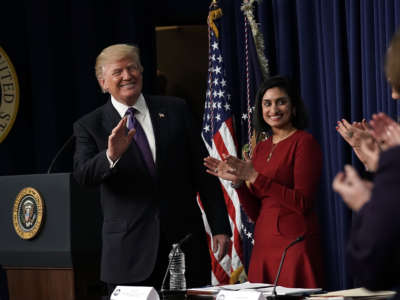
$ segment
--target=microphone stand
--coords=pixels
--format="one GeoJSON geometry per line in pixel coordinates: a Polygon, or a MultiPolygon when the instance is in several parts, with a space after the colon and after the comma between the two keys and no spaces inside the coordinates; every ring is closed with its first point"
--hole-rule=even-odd
{"type": "Polygon", "coordinates": [[[188,234],[178,242],[176,247],[174,247],[171,259],[169,259],[169,262],[165,273],[163,279],[161,286],[160,291],[162,298],[162,299],[166,299],[166,294],[165,292],[170,290],[165,289],[165,285],[166,279],[170,270],[171,264],[176,254],[177,249],[193,235],[190,233],[188,234]]]}
{"type": "Polygon", "coordinates": [[[75,136],[73,135],[72,134],[59,150],[56,154],[51,162],[51,163],[47,171],[47,174],[50,174],[53,168],[53,166],[61,153],[63,152],[67,145],[69,145],[72,140],[73,140],[75,136]]]}
{"type": "Polygon", "coordinates": [[[298,237],[287,246],[284,250],[282,254],[281,260],[279,266],[276,277],[273,285],[273,289],[271,294],[271,299],[275,299],[277,296],[276,290],[278,281],[280,274],[285,258],[287,252],[289,248],[290,248],[297,243],[303,241],[304,239],[304,235],[302,235],[298,237]]]}

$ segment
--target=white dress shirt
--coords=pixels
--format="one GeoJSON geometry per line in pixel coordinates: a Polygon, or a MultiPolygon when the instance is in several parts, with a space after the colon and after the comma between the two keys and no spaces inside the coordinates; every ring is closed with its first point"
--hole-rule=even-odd
{"type": "MultiPolygon", "coordinates": [[[[134,114],[136,118],[142,127],[144,131],[147,138],[154,162],[156,162],[156,153],[155,138],[150,114],[143,95],[141,93],[136,103],[132,107],[138,111],[134,114]]],[[[118,101],[111,95],[111,102],[114,107],[122,118],[125,116],[127,110],[130,107],[118,101]]],[[[110,163],[110,167],[112,167],[116,164],[119,159],[113,163],[107,155],[107,157],[110,163]]]]}

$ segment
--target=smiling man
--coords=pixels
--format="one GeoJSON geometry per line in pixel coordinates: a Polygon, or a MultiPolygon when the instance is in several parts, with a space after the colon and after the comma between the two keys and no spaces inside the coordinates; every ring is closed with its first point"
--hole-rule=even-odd
{"type": "Polygon", "coordinates": [[[187,277],[187,287],[198,286],[208,284],[210,280],[210,260],[201,215],[195,199],[196,193],[199,192],[212,230],[214,249],[221,258],[226,254],[230,229],[225,205],[219,183],[215,178],[205,172],[202,161],[207,154],[200,137],[200,131],[194,130],[192,117],[184,100],[172,97],[146,96],[142,94],[143,68],[140,62],[138,48],[127,44],[117,44],[104,49],[97,58],[95,67],[97,79],[103,91],[110,93],[110,99],[106,104],[78,120],[74,125],[74,133],[76,137],[76,150],[74,158],[74,176],[81,185],[101,186],[101,203],[103,212],[101,280],[107,283],[109,293],[118,285],[145,285],[160,288],[163,275],[167,266],[169,252],[171,245],[189,233],[194,235],[181,247],[186,255],[187,277]]]}

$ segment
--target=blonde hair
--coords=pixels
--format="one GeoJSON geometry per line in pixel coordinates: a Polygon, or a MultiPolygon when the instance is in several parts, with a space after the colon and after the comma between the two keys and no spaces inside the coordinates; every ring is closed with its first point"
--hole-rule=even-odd
{"type": "Polygon", "coordinates": [[[385,68],[385,72],[387,79],[395,91],[400,92],[400,29],[394,35],[392,39],[389,47],[386,54],[385,68]]]}
{"type": "Polygon", "coordinates": [[[141,73],[143,70],[140,60],[140,52],[138,47],[133,45],[125,44],[114,44],[102,50],[102,52],[97,56],[96,60],[95,69],[96,77],[98,80],[103,79],[103,74],[104,68],[107,64],[118,61],[125,58],[131,58],[138,66],[141,73]]]}

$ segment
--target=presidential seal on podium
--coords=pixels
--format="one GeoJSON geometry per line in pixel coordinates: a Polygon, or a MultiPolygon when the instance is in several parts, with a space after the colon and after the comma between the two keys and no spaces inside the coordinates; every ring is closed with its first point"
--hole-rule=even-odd
{"type": "Polygon", "coordinates": [[[26,187],[20,191],[15,200],[13,210],[13,222],[14,228],[17,234],[23,239],[31,239],[35,237],[39,231],[43,222],[44,210],[44,203],[41,196],[37,190],[31,187],[26,187]]]}

